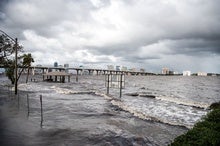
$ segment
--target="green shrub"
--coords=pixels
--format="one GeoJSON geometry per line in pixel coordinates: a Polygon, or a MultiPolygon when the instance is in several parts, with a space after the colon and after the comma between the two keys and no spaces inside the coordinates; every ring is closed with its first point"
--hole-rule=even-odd
{"type": "Polygon", "coordinates": [[[187,133],[176,138],[175,138],[174,142],[169,145],[172,146],[220,146],[220,103],[215,103],[210,106],[212,110],[212,111],[207,114],[203,119],[203,121],[199,122],[196,124],[195,124],[194,128],[188,131],[187,133]]]}

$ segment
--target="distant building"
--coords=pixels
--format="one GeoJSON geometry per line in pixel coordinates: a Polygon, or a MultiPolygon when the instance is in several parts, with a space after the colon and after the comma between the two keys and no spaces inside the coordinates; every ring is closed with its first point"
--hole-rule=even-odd
{"type": "Polygon", "coordinates": [[[54,67],[58,67],[58,63],[56,62],[54,62],[54,67]]]}
{"type": "Polygon", "coordinates": [[[69,64],[64,64],[64,68],[69,68],[69,64]]]}
{"type": "Polygon", "coordinates": [[[114,70],[114,66],[112,65],[107,65],[107,69],[110,70],[114,70]]]}
{"type": "Polygon", "coordinates": [[[116,66],[116,69],[114,70],[119,71],[121,70],[120,67],[121,66],[116,66]]]}
{"type": "Polygon", "coordinates": [[[207,76],[207,73],[203,72],[198,72],[197,75],[200,76],[207,76]]]}
{"type": "Polygon", "coordinates": [[[218,74],[214,73],[207,73],[207,76],[218,76],[218,74]]]}
{"type": "Polygon", "coordinates": [[[165,68],[167,67],[163,68],[162,69],[162,74],[165,75],[169,74],[169,68],[165,68]]]}
{"type": "Polygon", "coordinates": [[[142,68],[141,67],[140,72],[144,73],[145,71],[146,70],[142,68]]]}
{"type": "Polygon", "coordinates": [[[121,71],[127,71],[127,67],[123,66],[121,67],[121,71]]]}
{"type": "Polygon", "coordinates": [[[169,71],[168,75],[169,74],[170,75],[174,75],[174,71],[169,71]]]}
{"type": "MultiPolygon", "coordinates": [[[[58,62],[54,62],[54,67],[58,67],[58,62]]],[[[52,71],[59,71],[57,69],[53,69],[52,71]]],[[[50,71],[49,70],[49,72],[50,72],[50,71]]]]}
{"type": "MultiPolygon", "coordinates": [[[[35,69],[35,67],[32,71],[33,76],[35,74],[42,74],[43,72],[43,70],[41,69],[35,69]]],[[[37,65],[35,66],[37,67],[41,67],[43,66],[39,64],[37,65]]]]}
{"type": "Polygon", "coordinates": [[[183,76],[191,76],[191,71],[183,71],[183,76]]]}
{"type": "Polygon", "coordinates": [[[69,68],[69,64],[64,64],[65,72],[68,73],[69,73],[69,69],[66,68],[69,68]]]}
{"type": "Polygon", "coordinates": [[[132,68],[128,70],[131,72],[136,72],[136,68],[132,68]]]}

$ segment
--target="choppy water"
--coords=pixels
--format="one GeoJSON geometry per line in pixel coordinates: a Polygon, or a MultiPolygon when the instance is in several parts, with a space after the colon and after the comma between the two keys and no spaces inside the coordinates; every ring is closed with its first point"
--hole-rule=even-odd
{"type": "Polygon", "coordinates": [[[75,77],[72,77],[70,83],[53,83],[41,82],[41,78],[34,76],[31,78],[36,78],[39,82],[30,82],[27,84],[21,82],[19,85],[19,97],[10,97],[10,93],[5,86],[8,82],[7,78],[1,77],[1,94],[0,107],[1,123],[0,130],[3,131],[0,136],[5,138],[0,142],[12,145],[112,145],[167,145],[177,136],[183,134],[197,122],[209,111],[208,108],[211,103],[220,101],[220,77],[197,77],[163,76],[125,76],[125,89],[123,89],[122,98],[119,100],[119,89],[110,88],[110,96],[106,96],[105,76],[79,76],[79,82],[75,82],[75,77]],[[43,121],[41,122],[40,102],[39,97],[41,94],[43,98],[43,121]],[[29,113],[27,107],[27,93],[29,96],[29,113]]]}

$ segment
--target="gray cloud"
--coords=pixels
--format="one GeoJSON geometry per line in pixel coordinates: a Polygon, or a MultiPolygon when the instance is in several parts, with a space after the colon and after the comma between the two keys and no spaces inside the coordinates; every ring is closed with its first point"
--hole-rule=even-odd
{"type": "Polygon", "coordinates": [[[40,0],[4,0],[0,2],[0,28],[6,31],[14,37],[18,37],[23,46],[37,58],[38,62],[44,64],[56,61],[63,63],[69,62],[71,65],[75,62],[84,63],[116,64],[127,65],[131,67],[139,66],[154,71],[158,71],[164,66],[166,66],[180,71],[184,69],[195,71],[220,72],[219,58],[220,54],[220,13],[218,0],[203,0],[197,1],[187,0],[183,1],[161,0],[85,0],[81,1],[75,0],[50,0],[46,1],[40,0]],[[60,54],[66,54],[65,58],[60,54]]]}

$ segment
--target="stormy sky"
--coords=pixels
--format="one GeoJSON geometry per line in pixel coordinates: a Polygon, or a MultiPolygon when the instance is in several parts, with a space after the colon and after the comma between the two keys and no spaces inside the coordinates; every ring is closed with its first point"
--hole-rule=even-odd
{"type": "Polygon", "coordinates": [[[19,43],[23,45],[25,51],[33,54],[35,60],[35,64],[51,65],[56,61],[60,64],[69,63],[70,66],[77,65],[99,66],[114,65],[122,65],[131,68],[145,68],[146,71],[155,72],[161,72],[161,67],[166,67],[179,72],[185,70],[220,73],[220,17],[219,0],[0,0],[0,29],[4,31],[14,38],[18,37],[19,43]]]}

